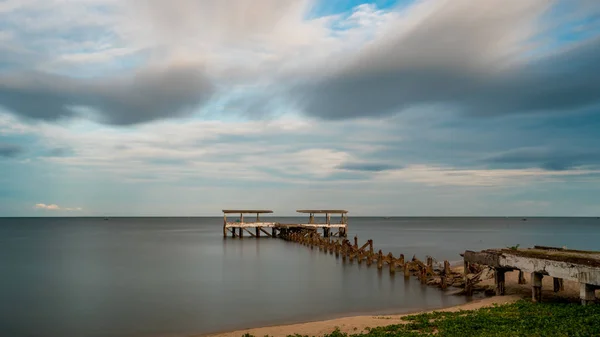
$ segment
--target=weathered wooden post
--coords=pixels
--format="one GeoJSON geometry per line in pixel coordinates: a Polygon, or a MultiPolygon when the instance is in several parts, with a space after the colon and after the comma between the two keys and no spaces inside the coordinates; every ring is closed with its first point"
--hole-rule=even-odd
{"type": "Polygon", "coordinates": [[[533,272],[531,276],[532,282],[532,301],[535,302],[541,302],[542,298],[542,282],[543,274],[535,272],[533,272]]]}
{"type": "Polygon", "coordinates": [[[505,293],[505,270],[496,268],[495,270],[494,268],[495,287],[495,291],[497,296],[504,295],[505,293]]]}
{"type": "Polygon", "coordinates": [[[404,276],[405,278],[409,278],[410,276],[410,262],[405,262],[404,267],[403,265],[404,269],[404,276]]]}
{"type": "Polygon", "coordinates": [[[433,258],[429,256],[427,258],[427,264],[426,273],[432,275],[433,273],[433,258]]]}
{"type": "Polygon", "coordinates": [[[395,266],[396,262],[395,258],[394,258],[392,253],[390,252],[388,255],[389,261],[388,259],[389,272],[392,274],[396,273],[395,272],[395,266]]]}
{"type": "Polygon", "coordinates": [[[226,229],[227,221],[227,215],[228,214],[224,213],[224,218],[223,233],[223,237],[226,238],[227,238],[227,227],[226,229]]]}
{"type": "Polygon", "coordinates": [[[444,262],[444,266],[440,274],[441,285],[441,289],[445,290],[447,287],[447,279],[448,277],[451,273],[450,265],[448,261],[446,259],[444,262]]]}
{"type": "Polygon", "coordinates": [[[403,254],[400,254],[398,265],[400,266],[404,266],[405,262],[405,258],[403,254]]]}
{"type": "Polygon", "coordinates": [[[277,234],[276,236],[276,228],[273,227],[272,230],[272,238],[276,238],[277,234]]]}
{"type": "Polygon", "coordinates": [[[383,251],[379,250],[377,256],[377,267],[378,269],[382,269],[383,265],[383,257],[382,252],[383,251]]]}

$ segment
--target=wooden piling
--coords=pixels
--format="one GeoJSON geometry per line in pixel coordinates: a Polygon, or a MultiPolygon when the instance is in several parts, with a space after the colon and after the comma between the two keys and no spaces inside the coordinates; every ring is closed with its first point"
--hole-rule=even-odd
{"type": "Polygon", "coordinates": [[[378,269],[382,269],[383,265],[383,255],[381,250],[379,250],[377,256],[377,267],[378,269]]]}
{"type": "Polygon", "coordinates": [[[388,255],[388,260],[389,272],[392,274],[396,273],[395,272],[395,266],[396,262],[395,258],[394,258],[392,253],[390,252],[388,255]]]}

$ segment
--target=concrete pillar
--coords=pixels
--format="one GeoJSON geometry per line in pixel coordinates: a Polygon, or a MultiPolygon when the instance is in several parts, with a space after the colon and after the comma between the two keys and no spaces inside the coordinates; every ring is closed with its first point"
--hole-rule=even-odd
{"type": "Polygon", "coordinates": [[[532,286],[532,301],[535,302],[541,302],[542,296],[542,282],[543,274],[535,272],[531,274],[532,286]]]}
{"type": "Polygon", "coordinates": [[[500,269],[495,269],[494,271],[495,283],[495,287],[496,295],[505,295],[505,272],[507,271],[500,269]]]}
{"type": "Polygon", "coordinates": [[[593,285],[582,283],[580,283],[580,295],[581,301],[583,305],[588,305],[594,303],[595,299],[595,288],[593,285]]]}
{"type": "Polygon", "coordinates": [[[518,279],[518,284],[526,284],[526,280],[525,280],[523,271],[519,270],[518,279]]]}

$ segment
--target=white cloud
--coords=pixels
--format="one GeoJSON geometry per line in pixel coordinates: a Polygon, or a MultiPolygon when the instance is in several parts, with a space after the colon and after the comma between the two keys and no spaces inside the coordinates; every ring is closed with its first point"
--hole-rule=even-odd
{"type": "Polygon", "coordinates": [[[492,187],[511,187],[542,182],[561,181],[568,177],[586,179],[587,175],[600,174],[600,170],[576,169],[557,171],[549,171],[536,168],[526,169],[460,169],[449,167],[439,167],[427,165],[410,165],[402,169],[385,171],[378,174],[375,180],[391,182],[394,181],[399,181],[421,183],[430,186],[469,186],[492,187]]]}
{"type": "Polygon", "coordinates": [[[34,208],[38,210],[59,211],[64,211],[71,212],[82,211],[83,209],[79,207],[75,208],[64,208],[59,206],[55,204],[49,204],[39,203],[34,206],[34,208]]]}

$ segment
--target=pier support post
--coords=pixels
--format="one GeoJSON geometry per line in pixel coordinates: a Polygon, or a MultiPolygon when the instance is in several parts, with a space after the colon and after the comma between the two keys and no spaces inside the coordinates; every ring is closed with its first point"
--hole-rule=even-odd
{"type": "Polygon", "coordinates": [[[541,302],[542,296],[542,282],[543,274],[534,272],[531,274],[532,286],[532,301],[535,302],[541,302]]]}
{"type": "Polygon", "coordinates": [[[588,305],[594,303],[595,299],[595,288],[593,285],[582,283],[580,283],[580,296],[582,305],[588,305]]]}
{"type": "Polygon", "coordinates": [[[243,237],[243,232],[244,232],[242,227],[239,227],[238,229],[239,233],[237,234],[239,234],[239,238],[242,239],[243,237]]]}
{"type": "Polygon", "coordinates": [[[256,227],[255,230],[255,234],[257,238],[260,238],[260,231],[259,227],[256,227]]]}
{"type": "Polygon", "coordinates": [[[404,267],[403,265],[404,269],[404,276],[405,278],[409,278],[410,276],[410,262],[405,262],[404,267]]]}
{"type": "Polygon", "coordinates": [[[272,238],[276,238],[276,228],[272,228],[272,238]]]}
{"type": "Polygon", "coordinates": [[[377,255],[377,267],[378,269],[382,269],[383,265],[383,255],[381,250],[380,249],[377,255]]]}
{"type": "Polygon", "coordinates": [[[562,290],[564,290],[564,286],[563,279],[554,277],[553,280],[553,290],[554,292],[558,292],[562,290]]]}
{"type": "Polygon", "coordinates": [[[505,295],[505,273],[506,271],[502,269],[496,269],[494,270],[495,284],[495,291],[497,296],[501,295],[505,295]]]}
{"type": "Polygon", "coordinates": [[[433,258],[431,257],[427,257],[426,263],[427,263],[426,273],[429,274],[433,274],[433,258]]]}

